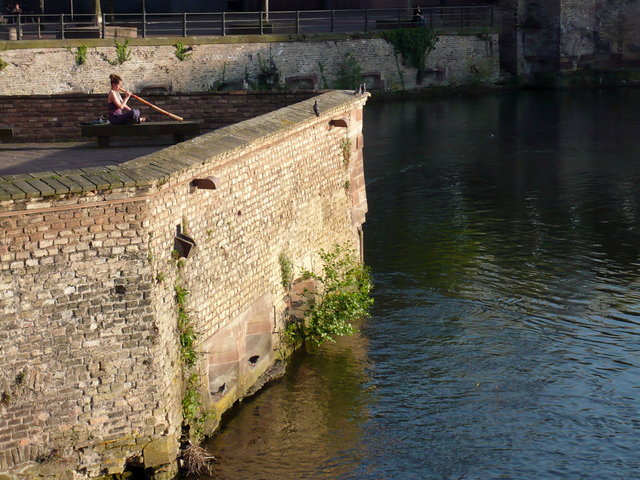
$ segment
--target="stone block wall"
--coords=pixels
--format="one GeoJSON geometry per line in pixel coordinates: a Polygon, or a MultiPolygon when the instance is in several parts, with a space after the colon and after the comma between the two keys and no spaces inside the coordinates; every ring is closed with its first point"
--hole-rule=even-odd
{"type": "MultiPolygon", "coordinates": [[[[75,49],[80,41],[61,43],[52,41],[44,48],[17,48],[20,42],[4,42],[5,51],[0,51],[0,58],[8,64],[0,73],[0,95],[44,95],[74,92],[107,94],[109,87],[109,73],[117,73],[123,78],[125,87],[137,92],[149,87],[165,88],[174,93],[202,92],[225,87],[243,88],[246,79],[246,86],[254,90],[262,66],[268,66],[272,59],[279,73],[279,84],[284,86],[289,78],[311,78],[315,89],[332,88],[347,53],[355,57],[362,71],[372,79],[380,79],[386,88],[401,88],[399,72],[392,46],[380,38],[351,38],[337,36],[332,40],[308,38],[304,41],[240,42],[223,38],[214,43],[204,43],[203,39],[191,38],[179,40],[194,49],[186,61],[176,59],[174,45],[149,44],[152,38],[144,44],[131,45],[131,59],[118,66],[112,66],[105,59],[115,59],[115,48],[107,41],[89,47],[85,65],[75,65],[75,49]]],[[[497,78],[499,73],[497,35],[491,34],[489,42],[475,34],[442,34],[436,47],[429,57],[427,67],[443,71],[443,75],[428,77],[427,84],[447,84],[464,82],[473,70],[470,64],[482,62],[487,70],[487,82],[497,78]]],[[[401,66],[406,89],[415,89],[415,69],[401,66]]]]}
{"type": "MultiPolygon", "coordinates": [[[[80,136],[80,122],[96,120],[100,115],[106,114],[106,95],[62,94],[58,95],[40,95],[0,96],[0,107],[3,124],[14,127],[14,142],[33,142],[71,140],[89,140],[80,136]]],[[[215,92],[174,95],[146,95],[145,99],[165,110],[183,117],[187,120],[201,120],[203,131],[212,130],[258,116],[311,97],[313,92],[242,92],[215,92]]],[[[134,108],[138,108],[152,121],[169,120],[166,116],[132,99],[130,105],[134,108]]]]}
{"type": "Polygon", "coordinates": [[[640,0],[539,0],[531,3],[520,0],[501,0],[496,6],[496,16],[500,30],[501,67],[510,73],[528,76],[540,72],[555,72],[582,68],[588,65],[594,68],[614,69],[623,68],[638,68],[640,64],[640,0]]]}
{"type": "Polygon", "coordinates": [[[179,355],[175,285],[188,289],[187,310],[201,335],[198,342],[202,401],[217,417],[242,395],[275,360],[288,304],[278,257],[284,255],[298,268],[319,268],[317,251],[341,242],[359,248],[359,230],[366,212],[362,157],[362,109],[367,97],[336,91],[227,127],[130,162],[111,167],[0,177],[0,304],[0,473],[13,478],[84,478],[123,472],[127,465],[141,465],[171,472],[181,430],[183,373],[179,355]],[[174,251],[177,228],[196,242],[194,251],[187,259],[178,259],[174,251]],[[215,177],[216,190],[194,188],[193,179],[215,177]],[[321,115],[313,115],[311,105],[317,99],[321,115]]]}
{"type": "Polygon", "coordinates": [[[579,67],[588,64],[595,67],[640,67],[640,0],[592,0],[586,1],[564,0],[562,8],[562,27],[563,31],[561,51],[562,68],[567,69],[579,67]]]}

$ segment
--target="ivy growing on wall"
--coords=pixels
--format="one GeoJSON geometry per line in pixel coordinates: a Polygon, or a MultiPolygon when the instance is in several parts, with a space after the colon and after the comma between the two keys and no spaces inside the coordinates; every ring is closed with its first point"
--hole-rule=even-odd
{"type": "Polygon", "coordinates": [[[416,84],[422,84],[425,74],[425,64],[427,56],[435,47],[438,38],[433,30],[421,27],[419,28],[399,29],[381,32],[380,36],[394,47],[394,51],[396,55],[400,54],[402,57],[402,63],[406,66],[412,67],[417,69],[416,80],[416,84]]]}
{"type": "Polygon", "coordinates": [[[184,387],[182,401],[183,425],[189,427],[188,438],[194,442],[198,442],[203,438],[205,425],[214,412],[203,412],[203,407],[200,396],[201,382],[197,369],[197,362],[200,355],[196,348],[199,340],[199,334],[190,315],[187,305],[189,291],[177,282],[174,286],[174,297],[177,308],[177,327],[179,336],[180,358],[182,367],[183,383],[184,387]]]}

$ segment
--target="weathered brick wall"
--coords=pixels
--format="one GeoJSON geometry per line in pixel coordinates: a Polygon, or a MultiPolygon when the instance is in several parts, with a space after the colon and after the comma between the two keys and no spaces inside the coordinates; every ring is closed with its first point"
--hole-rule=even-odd
{"type": "MultiPolygon", "coordinates": [[[[2,114],[2,123],[14,127],[14,141],[41,141],[82,140],[79,126],[81,122],[96,120],[101,115],[107,112],[106,95],[71,94],[71,95],[0,96],[0,110],[2,114]]],[[[204,131],[215,129],[264,114],[291,104],[312,97],[312,92],[213,92],[209,93],[174,95],[146,95],[145,99],[170,112],[183,117],[187,120],[200,120],[204,131]]],[[[139,108],[150,120],[161,121],[169,118],[132,99],[130,105],[134,108],[139,108]]]]}
{"type": "Polygon", "coordinates": [[[199,342],[203,400],[218,417],[274,362],[287,303],[278,257],[283,254],[298,267],[319,268],[317,250],[345,242],[357,248],[366,209],[362,156],[362,107],[368,97],[332,92],[316,97],[322,115],[312,114],[313,99],[222,129],[147,156],[109,168],[93,168],[56,175],[48,172],[0,181],[0,311],[0,474],[30,479],[39,474],[55,477],[71,472],[78,478],[121,472],[128,462],[158,468],[174,459],[181,422],[181,380],[174,287],[177,283],[190,291],[187,302],[191,317],[202,334],[199,342]],[[194,255],[177,262],[173,251],[177,225],[197,243],[194,255]],[[214,175],[220,182],[216,190],[194,189],[191,180],[214,175]],[[347,128],[329,125],[330,120],[340,120],[347,128]]]}
{"type": "MultiPolygon", "coordinates": [[[[347,54],[353,55],[364,73],[374,74],[384,82],[386,88],[400,88],[399,74],[393,50],[387,42],[379,38],[343,39],[320,41],[296,41],[264,43],[242,43],[192,44],[193,50],[191,57],[184,61],[177,60],[173,45],[139,45],[131,47],[131,59],[116,67],[109,64],[104,58],[115,58],[114,46],[89,48],[86,63],[79,66],[75,64],[75,49],[58,47],[17,49],[11,42],[6,42],[7,50],[0,52],[0,57],[9,65],[0,72],[0,95],[30,95],[66,93],[73,91],[88,93],[106,93],[109,87],[108,74],[116,72],[123,78],[126,87],[137,92],[148,86],[162,85],[174,92],[204,92],[224,84],[243,88],[243,79],[248,78],[250,83],[256,82],[261,64],[267,65],[272,57],[280,75],[280,82],[283,86],[289,77],[311,78],[315,89],[331,88],[347,54]]],[[[443,84],[464,82],[471,73],[470,62],[483,62],[488,69],[487,80],[497,80],[499,55],[497,35],[491,35],[490,49],[486,40],[474,34],[461,35],[443,34],[427,62],[430,68],[446,71],[446,75],[430,76],[426,83],[443,84]]],[[[416,88],[414,69],[402,66],[406,89],[416,88]]]]}
{"type": "Polygon", "coordinates": [[[16,471],[17,466],[26,466],[25,475],[28,479],[49,469],[70,466],[91,476],[120,469],[129,456],[166,431],[174,433],[177,425],[167,423],[167,404],[154,377],[169,366],[164,362],[163,347],[156,337],[157,327],[151,299],[153,280],[143,239],[149,223],[145,202],[110,200],[121,196],[128,197],[136,193],[136,188],[99,196],[64,195],[19,202],[2,202],[0,253],[0,311],[1,315],[0,356],[0,470],[16,471]],[[9,211],[15,207],[35,210],[9,211]]]}

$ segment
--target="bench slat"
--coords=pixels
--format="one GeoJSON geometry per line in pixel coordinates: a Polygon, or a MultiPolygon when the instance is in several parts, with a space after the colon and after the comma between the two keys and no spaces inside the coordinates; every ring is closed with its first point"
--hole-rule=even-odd
{"type": "Polygon", "coordinates": [[[139,124],[116,125],[110,124],[86,125],[81,125],[81,135],[85,137],[97,137],[99,146],[108,146],[109,138],[113,136],[145,136],[172,135],[176,143],[184,140],[185,135],[199,135],[201,126],[200,122],[194,121],[187,121],[185,122],[146,122],[139,124]]]}

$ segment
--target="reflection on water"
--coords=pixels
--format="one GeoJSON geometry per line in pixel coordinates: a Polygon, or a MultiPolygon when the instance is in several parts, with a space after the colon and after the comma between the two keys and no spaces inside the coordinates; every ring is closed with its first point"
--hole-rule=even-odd
{"type": "Polygon", "coordinates": [[[215,479],[261,478],[348,478],[359,465],[358,459],[364,455],[362,442],[363,426],[369,416],[367,406],[370,401],[366,373],[365,342],[360,336],[339,339],[338,343],[314,349],[311,362],[308,354],[301,352],[295,355],[283,380],[270,386],[259,395],[247,400],[228,413],[233,419],[225,423],[211,445],[220,462],[215,465],[215,479]]]}
{"type": "Polygon", "coordinates": [[[370,212],[365,227],[366,257],[374,272],[376,304],[373,317],[364,323],[361,336],[297,357],[286,379],[238,408],[208,445],[222,460],[215,472],[221,478],[495,479],[597,479],[640,478],[640,290],[640,90],[610,91],[506,93],[479,97],[370,102],[365,111],[365,152],[370,212]]]}

